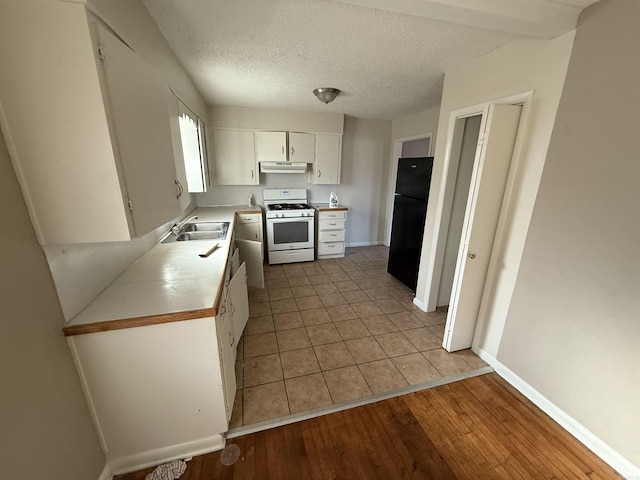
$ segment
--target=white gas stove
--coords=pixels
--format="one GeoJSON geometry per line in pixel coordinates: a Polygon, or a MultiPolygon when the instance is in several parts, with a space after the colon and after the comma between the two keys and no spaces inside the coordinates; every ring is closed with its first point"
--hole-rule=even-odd
{"type": "Polygon", "coordinates": [[[264,204],[266,208],[266,224],[269,264],[276,264],[309,261],[313,261],[315,257],[314,240],[314,224],[315,210],[307,204],[307,189],[265,189],[263,193],[264,204]]]}

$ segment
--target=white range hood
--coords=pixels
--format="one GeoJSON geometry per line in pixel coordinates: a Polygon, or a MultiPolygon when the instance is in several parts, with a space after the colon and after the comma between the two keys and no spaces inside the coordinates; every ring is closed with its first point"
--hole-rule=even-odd
{"type": "Polygon", "coordinates": [[[260,162],[260,173],[305,173],[307,165],[306,163],[292,162],[260,162]]]}

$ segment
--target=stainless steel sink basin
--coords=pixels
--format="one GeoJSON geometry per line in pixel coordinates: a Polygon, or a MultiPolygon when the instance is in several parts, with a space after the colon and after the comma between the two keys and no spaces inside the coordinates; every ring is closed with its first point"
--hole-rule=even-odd
{"type": "Polygon", "coordinates": [[[185,225],[182,231],[179,235],[169,234],[161,243],[172,243],[178,241],[212,240],[225,240],[229,226],[229,222],[198,222],[196,223],[189,223],[185,225]]]}

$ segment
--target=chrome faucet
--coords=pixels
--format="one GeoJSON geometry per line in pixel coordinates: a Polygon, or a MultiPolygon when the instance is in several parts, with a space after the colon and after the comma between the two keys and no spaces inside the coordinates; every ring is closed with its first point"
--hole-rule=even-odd
{"type": "Polygon", "coordinates": [[[180,222],[176,222],[171,229],[172,234],[176,236],[178,236],[182,231],[187,223],[189,223],[191,220],[199,218],[195,215],[185,220],[187,221],[180,222]]]}

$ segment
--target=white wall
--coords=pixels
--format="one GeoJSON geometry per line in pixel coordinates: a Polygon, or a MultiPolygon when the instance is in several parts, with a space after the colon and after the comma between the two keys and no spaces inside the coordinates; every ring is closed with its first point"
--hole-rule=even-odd
{"type": "Polygon", "coordinates": [[[574,31],[552,40],[527,40],[516,42],[447,72],[445,79],[436,146],[434,169],[416,297],[417,301],[425,305],[436,302],[437,288],[429,290],[428,271],[433,268],[435,285],[438,285],[447,231],[438,229],[443,200],[443,180],[449,131],[450,112],[530,91],[534,93],[521,125],[523,136],[516,172],[512,171],[507,187],[514,192],[500,225],[504,230],[502,244],[497,255],[499,268],[490,301],[480,313],[479,326],[480,346],[492,355],[496,354],[520,261],[525,238],[563,85],[574,37],[574,31]],[[434,244],[438,245],[437,256],[427,254],[434,244]]]}
{"type": "Polygon", "coordinates": [[[336,192],[341,204],[349,207],[346,244],[351,245],[381,244],[384,233],[384,226],[379,220],[383,217],[384,199],[386,195],[387,161],[390,145],[391,122],[384,120],[371,120],[345,116],[341,114],[297,111],[293,110],[245,108],[235,107],[212,107],[209,111],[209,119],[212,127],[334,133],[343,133],[342,152],[341,185],[317,185],[307,184],[307,174],[260,174],[260,186],[215,186],[208,192],[196,195],[198,206],[248,204],[248,194],[253,193],[258,204],[263,202],[262,189],[275,188],[306,188],[311,203],[328,203],[330,192],[336,192]]]}
{"type": "Polygon", "coordinates": [[[37,242],[20,189],[1,135],[0,136],[0,222],[7,227],[0,241],[0,304],[2,308],[2,319],[0,323],[0,450],[0,477],[7,479],[96,480],[106,464],[62,330],[64,321],[44,255],[37,242]]]}
{"type": "Polygon", "coordinates": [[[579,21],[575,43],[514,292],[497,358],[530,385],[640,469],[640,285],[640,167],[637,138],[640,127],[638,111],[638,86],[640,82],[640,65],[637,61],[637,50],[640,45],[640,3],[634,0],[610,0],[598,3],[584,12],[579,21]]]}

